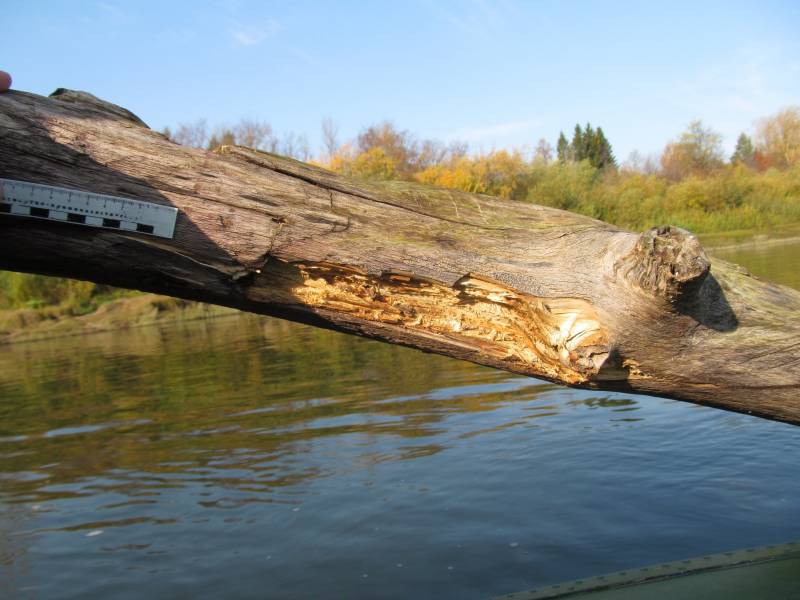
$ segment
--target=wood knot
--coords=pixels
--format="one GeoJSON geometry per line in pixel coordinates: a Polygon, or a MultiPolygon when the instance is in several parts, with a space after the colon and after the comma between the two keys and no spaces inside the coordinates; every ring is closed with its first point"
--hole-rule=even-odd
{"type": "Polygon", "coordinates": [[[627,279],[651,294],[662,297],[673,303],[691,296],[699,289],[710,270],[710,262],[697,237],[684,229],[672,226],[662,226],[649,229],[640,235],[632,252],[624,258],[619,266],[627,279]]]}

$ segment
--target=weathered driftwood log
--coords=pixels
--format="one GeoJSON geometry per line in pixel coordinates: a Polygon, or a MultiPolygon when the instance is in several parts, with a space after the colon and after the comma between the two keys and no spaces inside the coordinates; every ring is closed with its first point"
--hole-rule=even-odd
{"type": "Polygon", "coordinates": [[[0,268],[79,278],[220,304],[340,330],[571,385],[665,396],[800,424],[800,293],[756,278],[740,267],[708,258],[693,234],[667,226],[636,235],[592,219],[550,208],[398,182],[376,184],[346,179],[314,166],[239,147],[223,147],[216,154],[178,146],[148,128],[130,112],[85,94],[61,90],[48,98],[20,92],[0,93],[0,177],[60,186],[173,205],[180,210],[174,240],[9,216],[0,216],[0,268]]]}

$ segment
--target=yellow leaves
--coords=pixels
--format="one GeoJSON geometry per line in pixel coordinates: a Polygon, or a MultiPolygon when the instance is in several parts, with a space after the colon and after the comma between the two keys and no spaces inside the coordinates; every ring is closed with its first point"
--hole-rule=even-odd
{"type": "Polygon", "coordinates": [[[382,147],[374,147],[364,152],[356,154],[348,147],[344,147],[332,157],[328,169],[346,175],[365,179],[388,180],[398,178],[398,170],[396,162],[382,147]]]}
{"type": "Polygon", "coordinates": [[[497,151],[475,157],[459,156],[435,163],[410,175],[405,173],[396,159],[381,146],[375,146],[363,152],[355,152],[351,146],[345,146],[331,158],[328,169],[345,175],[362,178],[383,180],[412,178],[422,183],[474,193],[482,193],[509,199],[524,199],[528,183],[529,166],[520,152],[497,151]]]}
{"type": "Polygon", "coordinates": [[[350,167],[353,157],[348,146],[343,146],[339,151],[331,156],[329,162],[325,167],[332,171],[343,174],[350,174],[350,167]]]}
{"type": "Polygon", "coordinates": [[[451,161],[434,165],[416,174],[416,179],[420,182],[463,191],[493,195],[508,199],[519,199],[523,197],[527,187],[528,165],[520,153],[502,150],[475,157],[462,156],[451,161]]]}
{"type": "Polygon", "coordinates": [[[397,170],[397,164],[386,152],[382,147],[373,147],[367,151],[359,154],[353,162],[352,166],[353,174],[359,177],[385,180],[394,178],[397,170]]]}

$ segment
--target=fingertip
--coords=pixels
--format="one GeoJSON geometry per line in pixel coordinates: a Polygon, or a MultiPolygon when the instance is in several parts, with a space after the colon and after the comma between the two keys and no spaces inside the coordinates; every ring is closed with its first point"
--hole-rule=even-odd
{"type": "Polygon", "coordinates": [[[11,88],[12,83],[12,79],[10,74],[4,71],[0,71],[0,92],[6,91],[11,88]]]}

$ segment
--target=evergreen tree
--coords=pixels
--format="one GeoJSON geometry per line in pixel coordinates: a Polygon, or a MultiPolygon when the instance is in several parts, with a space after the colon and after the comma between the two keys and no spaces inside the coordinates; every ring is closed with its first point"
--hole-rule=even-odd
{"type": "Polygon", "coordinates": [[[595,152],[592,160],[592,164],[599,169],[614,168],[616,167],[616,161],[610,144],[606,138],[601,127],[598,127],[595,133],[595,152]]]}
{"type": "Polygon", "coordinates": [[[593,159],[596,149],[596,144],[595,133],[590,123],[587,122],[582,138],[580,147],[576,149],[576,161],[589,160],[591,164],[595,164],[593,159]]]}
{"type": "Polygon", "coordinates": [[[738,164],[740,163],[750,167],[753,167],[755,163],[755,150],[751,139],[745,133],[741,133],[737,140],[735,150],[729,161],[733,164],[738,164]]]}
{"type": "Polygon", "coordinates": [[[564,163],[570,160],[569,153],[569,144],[562,130],[559,136],[557,143],[557,157],[559,162],[564,163]]]}
{"type": "Polygon", "coordinates": [[[601,127],[594,129],[588,122],[583,130],[578,123],[575,127],[571,143],[568,144],[562,132],[558,142],[558,157],[561,162],[571,161],[578,162],[585,160],[597,169],[616,168],[616,160],[613,155],[611,146],[604,134],[601,127]]]}
{"type": "Polygon", "coordinates": [[[569,160],[577,162],[581,160],[580,158],[584,144],[584,135],[579,124],[576,124],[574,129],[572,141],[570,145],[569,160]]]}

